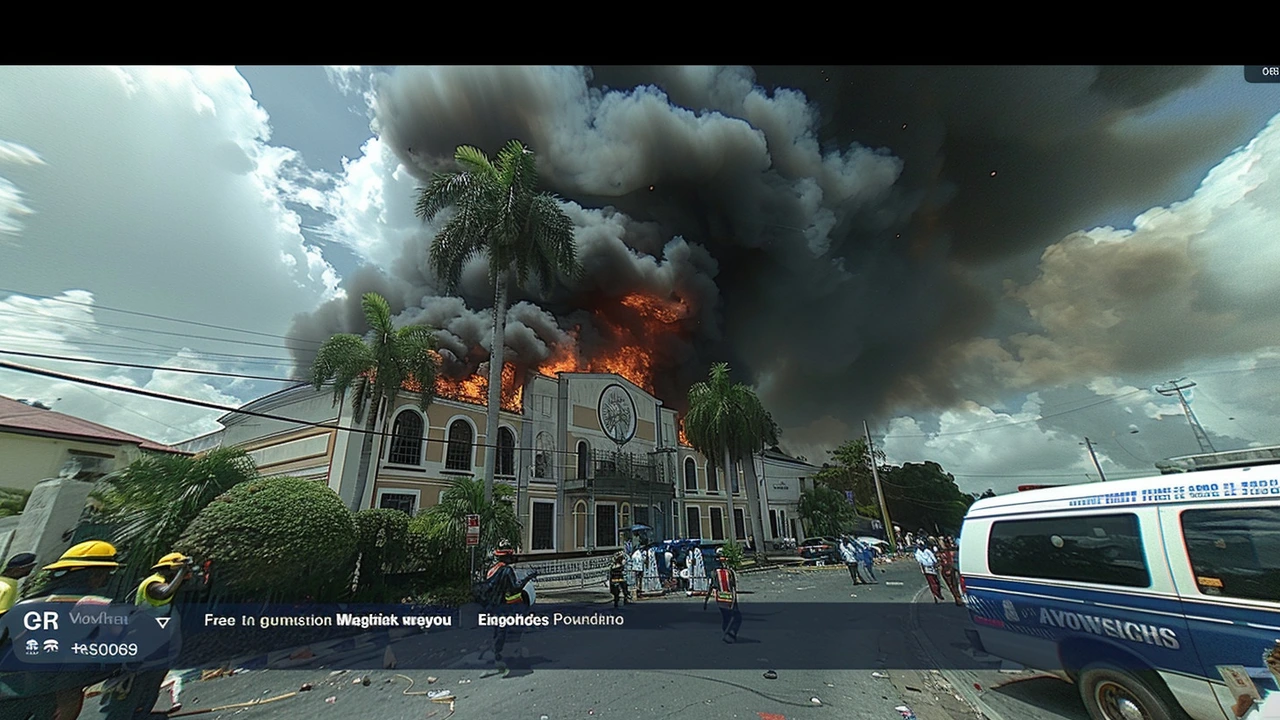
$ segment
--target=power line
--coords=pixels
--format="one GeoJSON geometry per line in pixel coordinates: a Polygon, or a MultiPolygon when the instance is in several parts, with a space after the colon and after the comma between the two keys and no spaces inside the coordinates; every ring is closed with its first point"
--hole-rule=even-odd
{"type": "MultiPolygon", "coordinates": [[[[215,337],[140,327],[118,325],[96,321],[90,321],[61,318],[40,313],[28,313],[7,309],[0,309],[0,313],[30,317],[35,317],[52,322],[77,326],[87,326],[148,333],[231,344],[273,348],[279,348],[283,346],[279,343],[268,343],[215,337]]],[[[285,349],[300,349],[286,346],[285,349]]]]}
{"type": "MultiPolygon", "coordinates": [[[[244,364],[277,366],[281,364],[293,365],[295,360],[288,358],[208,352],[165,346],[155,346],[157,350],[152,350],[108,343],[75,340],[73,344],[101,348],[127,354],[146,354],[170,357],[175,353],[189,352],[194,355],[205,356],[212,358],[223,358],[229,361],[236,361],[244,364]]],[[[41,348],[46,347],[48,343],[44,341],[32,338],[12,338],[5,341],[31,344],[41,348]]]]}
{"type": "Polygon", "coordinates": [[[174,367],[118,362],[36,353],[0,349],[0,354],[85,364],[143,369],[208,376],[222,377],[292,383],[296,384],[309,382],[307,380],[242,374],[174,367]]]}
{"type": "MultiPolygon", "coordinates": [[[[231,407],[210,402],[170,395],[144,389],[122,386],[106,382],[0,360],[0,369],[7,369],[39,376],[162,400],[214,410],[229,414],[236,414],[322,429],[342,431],[386,438],[394,437],[394,433],[355,427],[346,427],[335,424],[305,420],[231,407]]],[[[427,443],[449,444],[463,444],[459,441],[432,438],[424,436],[415,440],[427,443]]],[[[493,449],[503,449],[496,443],[480,443],[472,441],[464,444],[470,447],[493,449]]],[[[561,450],[541,451],[562,455],[577,455],[577,451],[561,450]]]]}
{"type": "Polygon", "coordinates": [[[1147,392],[1143,389],[1139,389],[1113,396],[1072,409],[1054,413],[1042,414],[1030,419],[1008,423],[964,430],[923,434],[899,435],[888,435],[882,436],[882,440],[889,439],[914,438],[927,438],[968,434],[1038,422],[1045,419],[1064,415],[1108,403],[1138,394],[1147,392]]]}
{"type": "MultiPolygon", "coordinates": [[[[278,339],[295,339],[273,334],[190,320],[180,319],[162,315],[109,307],[90,303],[86,303],[69,300],[62,298],[32,294],[4,288],[0,288],[0,292],[7,293],[11,296],[18,296],[52,301],[72,305],[110,311],[119,313],[192,325],[278,339]]],[[[323,342],[303,339],[296,339],[300,342],[314,343],[318,345],[323,342]]]]}

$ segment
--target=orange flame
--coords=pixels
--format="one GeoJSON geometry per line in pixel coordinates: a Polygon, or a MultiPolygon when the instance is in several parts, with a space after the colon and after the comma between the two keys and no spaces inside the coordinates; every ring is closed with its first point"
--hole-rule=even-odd
{"type": "MultiPolygon", "coordinates": [[[[553,355],[538,366],[538,371],[553,376],[561,372],[611,373],[621,376],[653,394],[654,355],[652,350],[658,337],[674,332],[669,326],[689,317],[689,307],[681,300],[667,300],[639,293],[632,293],[620,298],[619,303],[639,315],[640,323],[634,329],[611,321],[598,309],[595,314],[596,323],[612,333],[616,348],[589,359],[580,358],[576,330],[568,331],[575,341],[557,347],[553,355]]],[[[456,379],[441,376],[437,378],[436,391],[438,396],[483,406],[487,405],[488,391],[487,377],[477,373],[468,378],[456,379]]],[[[502,409],[518,413],[522,411],[523,386],[516,385],[517,370],[512,363],[504,363],[503,375],[502,409]]],[[[684,442],[683,429],[680,440],[684,442]]]]}
{"type": "MultiPolygon", "coordinates": [[[[488,406],[488,379],[486,374],[477,373],[467,378],[459,379],[438,376],[436,380],[436,394],[441,397],[463,402],[484,406],[488,406]]],[[[511,363],[504,363],[502,374],[502,385],[500,407],[506,411],[516,413],[522,412],[523,387],[516,384],[516,367],[511,363]]]]}
{"type": "Polygon", "coordinates": [[[690,447],[690,444],[686,436],[684,425],[684,418],[681,416],[678,420],[678,433],[679,441],[682,446],[690,447]]]}

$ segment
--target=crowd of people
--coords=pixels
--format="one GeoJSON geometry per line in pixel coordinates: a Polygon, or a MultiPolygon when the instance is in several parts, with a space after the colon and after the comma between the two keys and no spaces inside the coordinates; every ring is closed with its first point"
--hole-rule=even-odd
{"type": "MultiPolygon", "coordinates": [[[[0,717],[17,720],[73,720],[81,716],[88,688],[101,685],[94,715],[102,720],[137,720],[150,717],[165,685],[169,671],[162,657],[134,668],[79,669],[63,672],[35,672],[0,674],[0,717]]],[[[47,603],[66,603],[69,610],[83,611],[112,604],[113,599],[106,594],[112,577],[122,566],[112,543],[96,540],[76,544],[41,570],[48,572],[47,581],[28,597],[19,599],[19,581],[34,572],[38,558],[29,552],[11,557],[0,577],[0,617],[23,612],[24,607],[47,603]]],[[[129,598],[136,608],[157,617],[168,616],[179,590],[192,574],[193,561],[180,553],[169,553],[159,559],[129,598]]],[[[12,639],[7,632],[0,639],[0,655],[13,652],[12,639]]],[[[171,684],[169,713],[179,710],[176,685],[171,684]]]]}

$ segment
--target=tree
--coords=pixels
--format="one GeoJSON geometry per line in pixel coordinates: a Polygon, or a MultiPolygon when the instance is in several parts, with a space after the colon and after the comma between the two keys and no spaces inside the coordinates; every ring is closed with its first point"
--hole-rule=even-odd
{"type": "Polygon", "coordinates": [[[975,500],[972,495],[960,491],[953,477],[945,472],[936,462],[908,463],[900,467],[891,466],[882,470],[882,482],[892,517],[905,530],[923,529],[929,532],[953,533],[958,531],[969,507],[975,500]]]}
{"type": "Polygon", "coordinates": [[[979,499],[984,499],[989,498],[996,497],[996,493],[991,489],[989,488],[976,497],[979,499]]]}
{"type": "MultiPolygon", "coordinates": [[[[875,507],[874,515],[879,515],[878,500],[870,467],[871,456],[866,439],[861,437],[841,444],[836,450],[827,452],[832,457],[815,476],[816,481],[840,492],[853,491],[858,507],[875,507]]],[[[876,468],[884,468],[886,464],[886,457],[882,450],[875,449],[876,468]]]]}
{"type": "Polygon", "coordinates": [[[177,550],[201,560],[210,560],[214,587],[254,601],[333,601],[349,590],[355,567],[357,536],[354,518],[341,499],[323,483],[299,478],[281,477],[241,483],[212,501],[194,520],[177,543],[177,550]]]}
{"type": "Polygon", "coordinates": [[[856,521],[857,515],[854,507],[842,493],[831,488],[819,485],[811,490],[806,490],[801,493],[799,508],[800,515],[807,523],[810,536],[831,536],[841,534],[856,521]]]}
{"type": "MultiPolygon", "coordinates": [[[[353,334],[335,334],[322,344],[312,365],[312,383],[317,390],[332,382],[335,407],[350,390],[354,423],[365,420],[365,430],[354,494],[347,502],[354,511],[362,505],[370,471],[374,437],[378,432],[378,419],[385,412],[388,416],[406,382],[416,382],[420,409],[425,412],[434,398],[438,358],[433,330],[425,326],[394,327],[388,302],[377,293],[366,293],[362,299],[362,308],[370,330],[363,338],[353,334]]],[[[381,434],[385,436],[385,417],[381,434]]]]}
{"type": "Polygon", "coordinates": [[[518,548],[520,544],[521,526],[514,507],[515,489],[505,484],[492,488],[493,499],[486,499],[486,484],[473,478],[456,478],[451,481],[440,502],[410,521],[410,531],[426,540],[425,547],[431,555],[437,582],[450,582],[466,576],[470,563],[469,550],[466,544],[466,516],[472,514],[479,515],[481,532],[479,544],[475,551],[480,558],[487,556],[504,539],[518,548]]]}
{"type": "Polygon", "coordinates": [[[760,516],[758,486],[754,466],[754,455],[777,440],[778,428],[750,387],[730,381],[728,364],[718,363],[711,367],[707,380],[694,384],[689,391],[689,409],[684,419],[685,434],[690,445],[708,459],[710,465],[724,470],[728,522],[731,530],[727,535],[731,537],[734,518],[730,473],[736,461],[748,460],[747,477],[748,514],[758,553],[764,535],[760,516]]]}
{"type": "Polygon", "coordinates": [[[259,478],[255,463],[244,451],[237,448],[218,448],[198,457],[165,454],[147,454],[124,468],[103,478],[94,491],[102,503],[100,516],[104,524],[115,526],[110,541],[120,549],[130,571],[147,570],[159,558],[170,552],[188,525],[217,497],[239,485],[259,478]]]}
{"type": "Polygon", "coordinates": [[[517,140],[511,140],[492,162],[478,147],[458,146],[454,160],[462,169],[454,173],[437,173],[425,188],[420,189],[415,213],[424,220],[430,220],[450,206],[456,211],[435,237],[430,252],[432,265],[449,292],[454,292],[469,261],[482,255],[487,255],[490,282],[494,291],[493,319],[488,376],[488,398],[483,478],[486,498],[492,500],[504,360],[505,328],[509,286],[512,274],[522,287],[533,275],[544,290],[551,288],[557,274],[576,277],[582,272],[576,254],[572,222],[553,194],[537,192],[538,178],[534,153],[517,140]]]}

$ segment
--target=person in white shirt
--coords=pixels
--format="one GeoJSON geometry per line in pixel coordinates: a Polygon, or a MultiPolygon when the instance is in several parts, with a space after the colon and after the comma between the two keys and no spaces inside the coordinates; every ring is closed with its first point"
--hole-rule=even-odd
{"type": "Polygon", "coordinates": [[[915,555],[917,561],[935,599],[935,604],[943,599],[938,576],[938,561],[936,555],[929,549],[925,543],[921,542],[918,546],[915,555]]]}
{"type": "Polygon", "coordinates": [[[842,538],[838,548],[840,555],[847,566],[854,585],[862,584],[858,571],[858,558],[855,550],[848,538],[842,538]]]}

